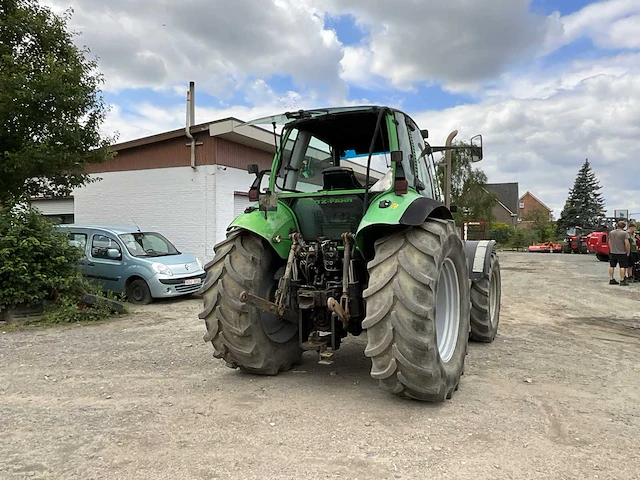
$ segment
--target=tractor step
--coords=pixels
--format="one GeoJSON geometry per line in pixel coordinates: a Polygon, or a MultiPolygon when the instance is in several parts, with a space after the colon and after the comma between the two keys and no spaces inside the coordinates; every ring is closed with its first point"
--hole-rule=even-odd
{"type": "Polygon", "coordinates": [[[334,350],[329,349],[324,351],[319,352],[319,355],[320,359],[317,364],[326,365],[331,365],[333,362],[333,358],[335,354],[334,350]]]}
{"type": "Polygon", "coordinates": [[[319,355],[319,359],[318,364],[325,365],[330,365],[333,363],[333,359],[335,352],[329,345],[329,343],[316,332],[309,337],[309,339],[301,344],[301,348],[306,351],[317,351],[319,355]]]}

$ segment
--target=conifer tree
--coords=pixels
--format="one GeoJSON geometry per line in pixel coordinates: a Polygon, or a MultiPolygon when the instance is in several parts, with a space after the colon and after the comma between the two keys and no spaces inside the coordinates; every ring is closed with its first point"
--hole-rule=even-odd
{"type": "Polygon", "coordinates": [[[570,189],[567,201],[558,222],[558,234],[563,236],[567,229],[577,226],[581,227],[586,231],[591,231],[597,229],[601,223],[605,202],[600,191],[602,187],[591,168],[590,162],[587,158],[578,173],[572,189],[570,189]]]}

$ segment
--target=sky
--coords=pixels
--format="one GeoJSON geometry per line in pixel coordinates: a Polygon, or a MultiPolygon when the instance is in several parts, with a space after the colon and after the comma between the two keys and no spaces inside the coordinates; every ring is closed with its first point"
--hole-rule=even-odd
{"type": "Polygon", "coordinates": [[[55,12],[74,9],[68,26],[79,34],[74,41],[90,49],[88,56],[97,59],[105,80],[102,90],[111,110],[103,126],[104,134],[125,141],[185,126],[185,103],[189,80],[196,83],[196,123],[202,123],[230,116],[245,120],[295,109],[360,104],[382,104],[402,109],[430,132],[430,144],[442,144],[449,132],[457,128],[459,141],[482,133],[485,157],[480,166],[491,182],[518,182],[521,196],[528,190],[548,205],[558,217],[581,165],[587,157],[603,188],[607,211],[626,209],[640,217],[640,162],[634,157],[640,147],[640,0],[376,0],[164,0],[44,0],[55,12]]]}

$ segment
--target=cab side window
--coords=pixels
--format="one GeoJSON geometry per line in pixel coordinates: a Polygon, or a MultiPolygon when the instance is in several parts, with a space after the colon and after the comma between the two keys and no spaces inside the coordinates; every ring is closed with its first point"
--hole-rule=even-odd
{"type": "Polygon", "coordinates": [[[407,125],[416,159],[417,159],[416,172],[417,177],[416,188],[420,194],[426,197],[435,199],[436,198],[434,173],[430,167],[431,160],[429,156],[421,156],[425,148],[425,143],[421,133],[418,127],[411,119],[407,118],[407,125]]]}
{"type": "Polygon", "coordinates": [[[110,259],[108,255],[108,250],[113,249],[117,250],[121,256],[121,251],[120,247],[117,242],[113,239],[109,237],[102,235],[94,235],[92,242],[91,249],[91,254],[94,258],[103,259],[110,259]]]}
{"type": "Polygon", "coordinates": [[[415,152],[414,145],[411,139],[410,133],[407,127],[407,117],[399,112],[395,112],[394,117],[396,121],[399,148],[403,153],[403,161],[402,163],[405,176],[410,187],[415,187],[416,183],[415,157],[420,154],[415,152]]]}

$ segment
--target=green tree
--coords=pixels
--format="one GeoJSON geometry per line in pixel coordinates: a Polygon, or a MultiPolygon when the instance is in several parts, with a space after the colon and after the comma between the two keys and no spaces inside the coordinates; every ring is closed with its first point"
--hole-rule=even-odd
{"type": "Polygon", "coordinates": [[[605,202],[600,191],[602,188],[591,168],[590,162],[587,158],[579,171],[572,189],[570,189],[568,198],[557,224],[557,232],[559,236],[563,236],[567,229],[577,226],[581,227],[587,232],[597,229],[601,223],[603,217],[601,212],[603,211],[605,202]]]}
{"type": "Polygon", "coordinates": [[[533,231],[527,228],[517,227],[514,231],[511,240],[511,246],[517,249],[525,248],[531,245],[535,242],[535,235],[533,231]]]}
{"type": "Polygon", "coordinates": [[[102,162],[111,157],[108,139],[102,137],[98,129],[105,118],[106,110],[99,88],[103,80],[97,69],[97,62],[86,58],[87,48],[80,49],[73,42],[74,35],[65,27],[71,13],[57,15],[34,0],[2,0],[0,7],[0,205],[13,205],[30,196],[39,195],[58,196],[68,194],[74,188],[90,181],[84,171],[86,164],[102,162]]]}
{"type": "Polygon", "coordinates": [[[529,227],[533,233],[535,241],[542,242],[547,242],[553,240],[555,237],[555,224],[551,221],[549,211],[543,208],[534,208],[522,219],[527,222],[531,222],[529,227]]]}
{"type": "MultiPolygon", "coordinates": [[[[469,149],[452,150],[452,171],[451,204],[458,206],[458,211],[453,214],[457,224],[465,220],[484,220],[490,225],[494,219],[493,208],[497,203],[497,196],[486,189],[487,177],[481,168],[473,168],[469,149]]],[[[444,189],[444,167],[440,166],[438,170],[438,177],[442,191],[444,189]]],[[[457,146],[470,146],[464,142],[453,142],[457,146]]]]}

